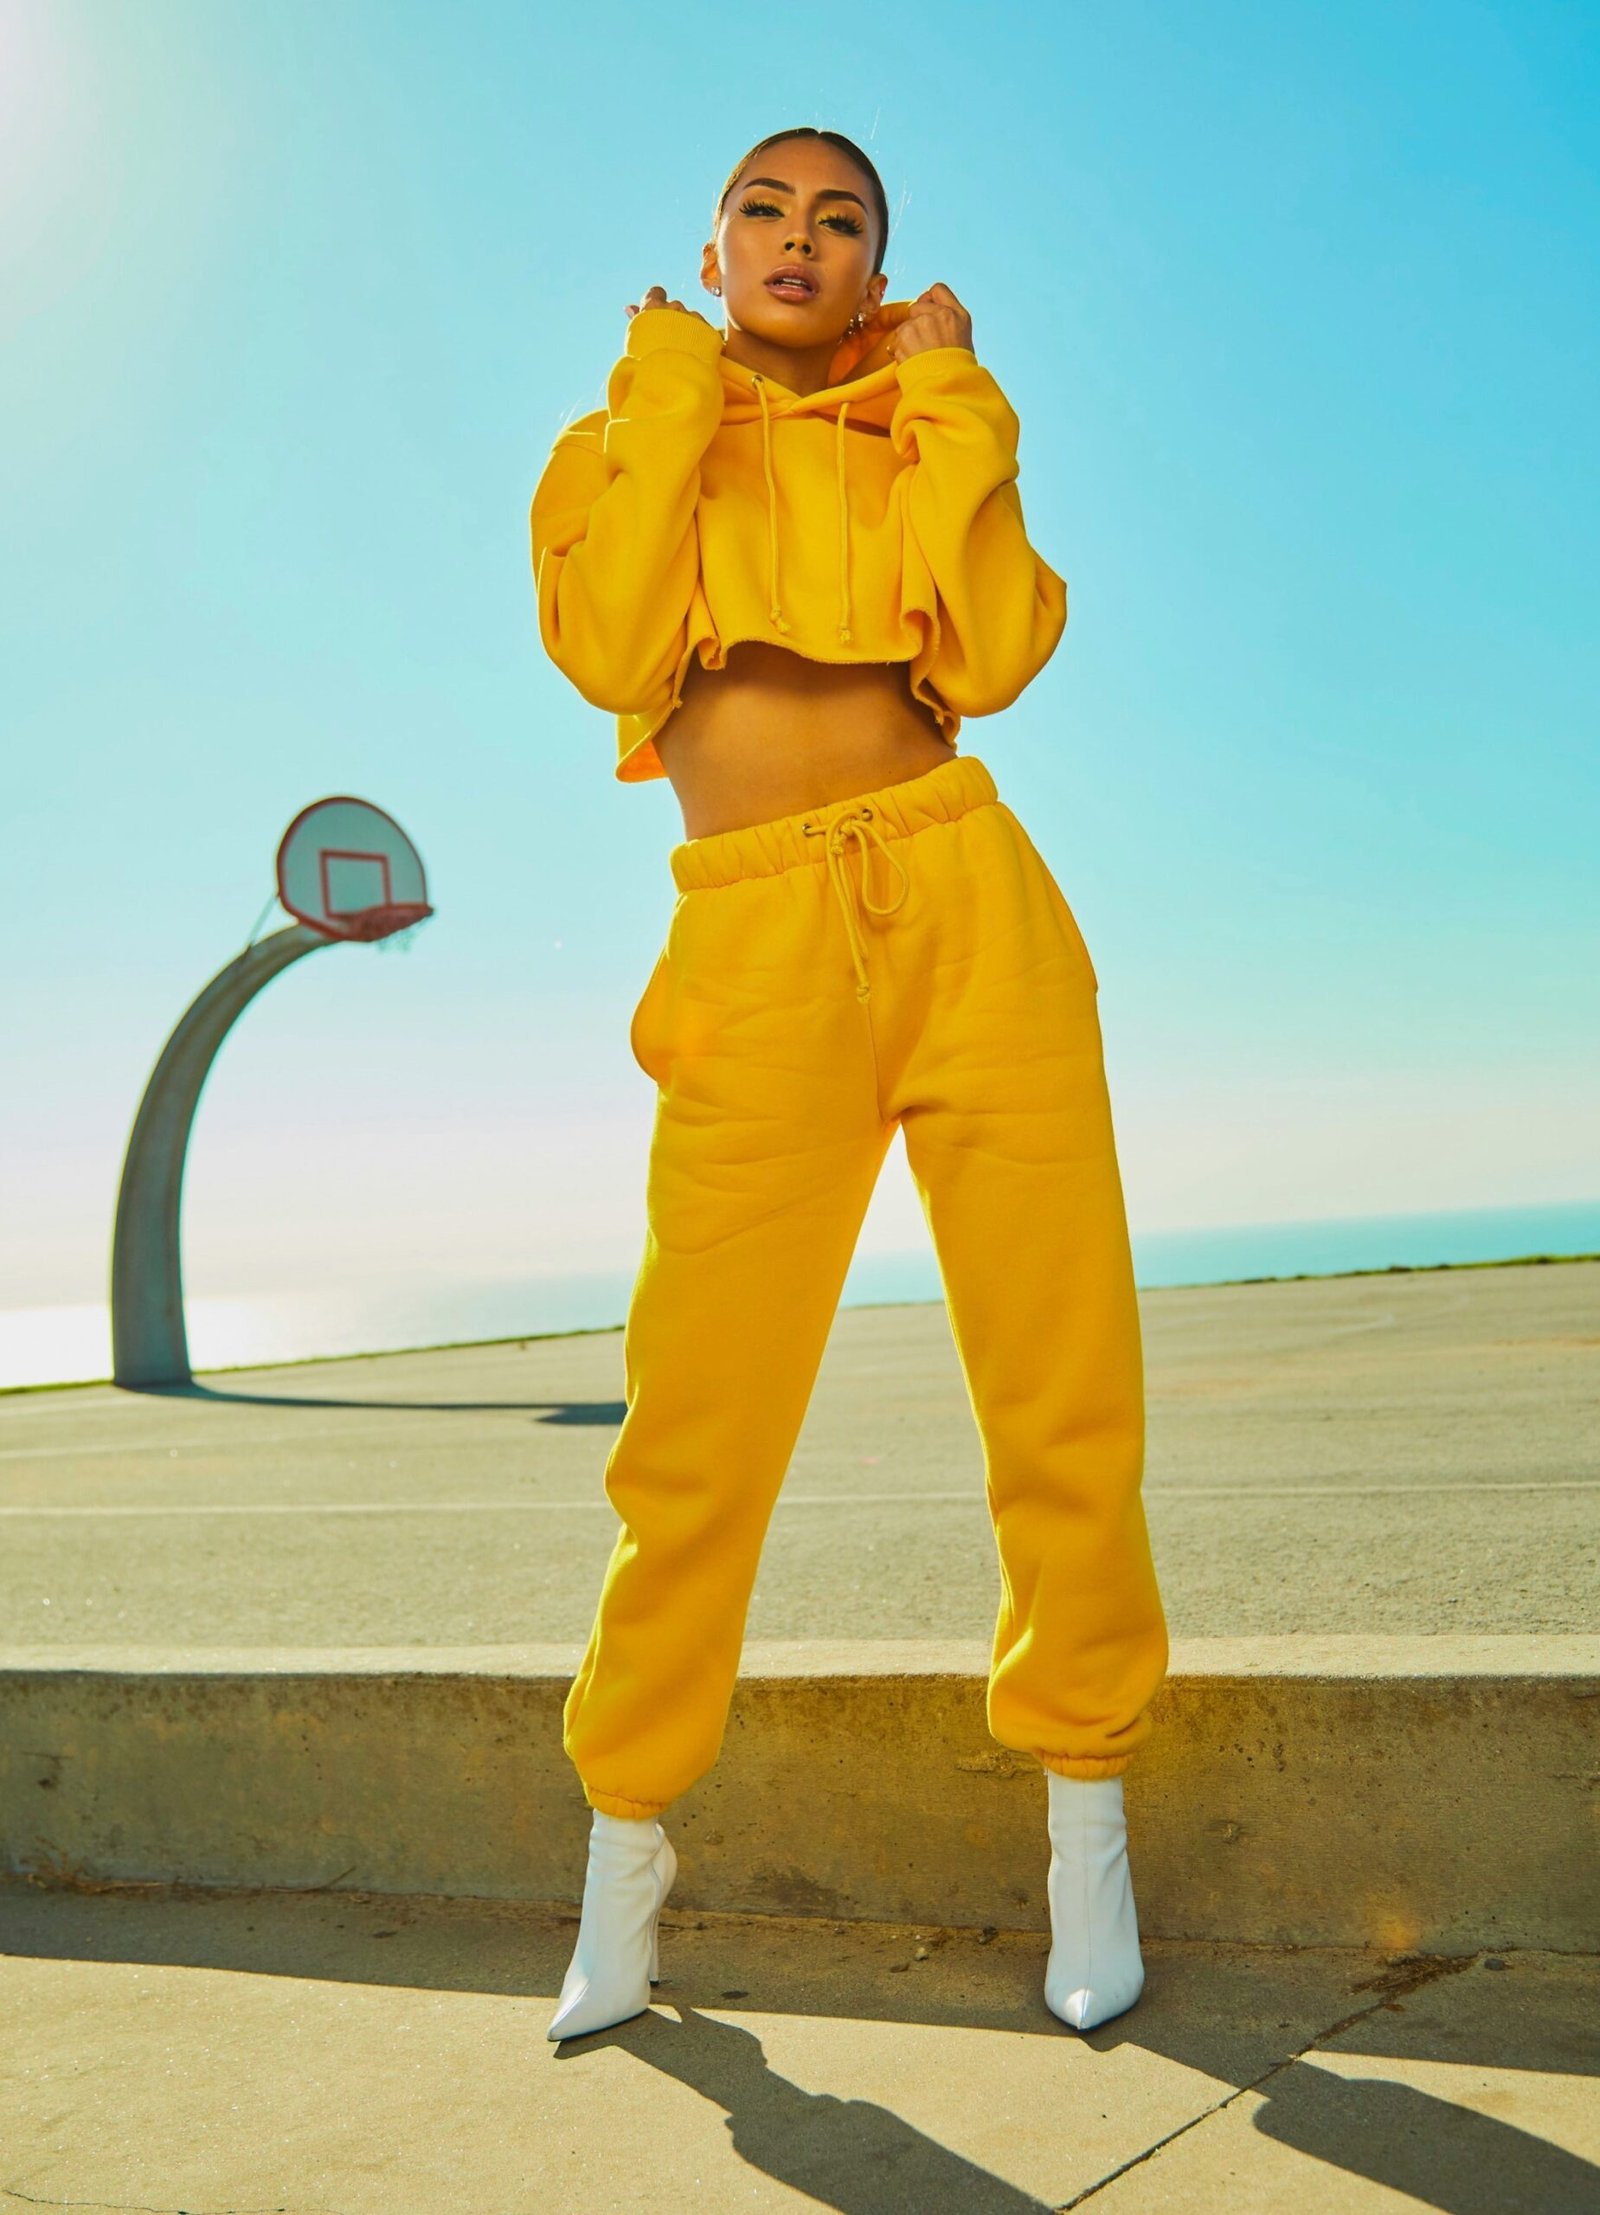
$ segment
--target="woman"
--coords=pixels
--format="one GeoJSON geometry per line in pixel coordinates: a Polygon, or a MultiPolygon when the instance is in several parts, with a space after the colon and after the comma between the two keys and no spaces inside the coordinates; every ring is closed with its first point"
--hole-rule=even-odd
{"type": "Polygon", "coordinates": [[[973,348],[970,318],[948,285],[887,303],[885,192],[871,161],[840,134],[800,128],[763,139],[735,169],[718,201],[700,283],[724,303],[725,332],[654,285],[631,316],[605,405],[559,436],[532,502],[532,545],[542,643],[587,700],[617,715],[619,780],[671,779],[685,822],[669,860],[678,894],[664,945],[631,1021],[633,1055],[659,1089],[647,1189],[648,1236],[624,1334],[626,1414],[606,1467],[606,1492],[622,1520],[588,1646],[565,1706],[565,1742],[593,1813],[580,1929],[549,2036],[576,2037],[641,2011],[657,1974],[657,1924],[677,1863],[659,1816],[717,1759],[763,1538],[806,1408],[864,1211],[896,1127],[924,1203],[981,1439],[1003,1581],[986,1708],[992,1733],[1046,1769],[1052,1935],[1044,1997],[1061,2019],[1085,2029],[1133,2005],[1143,1981],[1123,1822],[1121,1772],[1145,1734],[1167,1647],[1140,1499],[1144,1410],[1139,1322],[1101,1052],[1094,969],[1065,898],[983,763],[954,744],[962,719],[1008,706],[1054,652],[1066,619],[1066,584],[1029,546],[1016,485],[1018,419],[973,348]]]}

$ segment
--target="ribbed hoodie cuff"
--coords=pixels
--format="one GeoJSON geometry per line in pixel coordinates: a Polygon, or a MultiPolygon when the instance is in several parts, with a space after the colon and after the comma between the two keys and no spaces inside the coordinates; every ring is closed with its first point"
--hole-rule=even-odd
{"type": "Polygon", "coordinates": [[[664,306],[641,309],[629,320],[624,351],[635,359],[661,349],[672,349],[691,353],[709,362],[715,362],[722,352],[723,335],[695,314],[664,306]]]}
{"type": "Polygon", "coordinates": [[[969,346],[946,345],[927,348],[898,362],[896,366],[902,389],[910,391],[922,380],[935,381],[957,369],[977,365],[975,350],[969,346]]]}

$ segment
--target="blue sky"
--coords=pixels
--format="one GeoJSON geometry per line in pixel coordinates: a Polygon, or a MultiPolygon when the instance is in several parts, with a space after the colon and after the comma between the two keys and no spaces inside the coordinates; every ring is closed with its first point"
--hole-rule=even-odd
{"type": "MultiPolygon", "coordinates": [[[[890,297],[950,282],[1023,422],[1021,491],[1034,543],[1069,580],[1071,620],[1059,653],[1013,709],[963,728],[1055,870],[1094,950],[1131,1218],[1141,1229],[1593,1197],[1600,1042],[1596,897],[1597,239],[1600,18],[1587,6],[1437,4],[885,7],[829,14],[614,6],[599,18],[544,6],[0,0],[0,705],[7,767],[0,919],[8,949],[0,1181],[8,1304],[99,1298],[120,1156],[141,1083],[180,1008],[248,935],[286,822],[323,792],[362,793],[395,812],[423,850],[438,911],[407,952],[336,949],[271,986],[228,1044],[202,1103],[186,1200],[193,1290],[613,1268],[637,1257],[652,1093],[627,1054],[627,1021],[665,930],[680,817],[670,787],[615,782],[613,728],[543,660],[534,620],[525,510],[560,424],[600,401],[630,301],[656,281],[689,300],[719,183],[750,142],[791,122],[839,127],[878,159],[891,200],[890,297]]],[[[863,1248],[902,1249],[925,1235],[897,1150],[869,1217],[863,1248]]]]}

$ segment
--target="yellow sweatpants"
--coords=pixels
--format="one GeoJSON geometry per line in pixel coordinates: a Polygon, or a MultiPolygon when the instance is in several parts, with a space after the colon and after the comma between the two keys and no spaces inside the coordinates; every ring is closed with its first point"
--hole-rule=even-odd
{"type": "Polygon", "coordinates": [[[605,1469],[605,1490],[621,1521],[588,1645],[564,1706],[564,1742],[591,1806],[622,1817],[656,1814],[712,1767],[720,1750],[762,1543],[807,1406],[868,1200],[897,1125],[932,1234],[956,1345],[980,1435],[1001,1578],[986,1709],[994,1739],[1070,1777],[1115,1775],[1148,1732],[1147,1707],[1166,1670],[1166,1636],[1141,1502],[1144,1420],[1141,1336],[1090,957],[1063,893],[979,758],[960,754],[925,774],[803,814],[686,841],[670,850],[677,896],[664,945],[631,1021],[632,1053],[659,1090],[647,1181],[647,1236],[624,1333],[625,1416],[605,1469]]]}

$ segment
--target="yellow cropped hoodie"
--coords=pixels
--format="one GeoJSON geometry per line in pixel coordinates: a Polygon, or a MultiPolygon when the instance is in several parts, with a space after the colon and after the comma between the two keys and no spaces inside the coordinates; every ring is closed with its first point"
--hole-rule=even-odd
{"type": "Polygon", "coordinates": [[[861,333],[840,342],[825,387],[805,396],[727,357],[721,332],[681,309],[650,307],[637,312],[607,383],[607,403],[560,432],[533,497],[530,524],[540,632],[547,653],[588,702],[617,716],[617,779],[636,782],[665,775],[653,738],[677,706],[691,655],[720,670],[731,644],[756,638],[831,664],[908,662],[911,695],[928,706],[953,750],[961,720],[1009,706],[1055,651],[1066,622],[1066,583],[1029,545],[1017,487],[1019,418],[969,346],[930,347],[897,364],[886,343],[913,303],[886,302],[861,333]]]}

